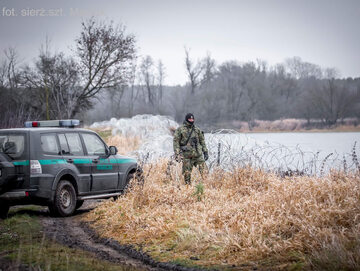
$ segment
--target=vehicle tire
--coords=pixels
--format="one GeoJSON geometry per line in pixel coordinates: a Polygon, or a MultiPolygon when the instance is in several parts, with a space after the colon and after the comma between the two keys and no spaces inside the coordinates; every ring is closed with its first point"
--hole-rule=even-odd
{"type": "Polygon", "coordinates": [[[73,186],[69,181],[65,180],[61,180],[59,183],[55,192],[55,196],[53,206],[49,207],[50,213],[61,216],[63,217],[72,215],[76,208],[77,203],[76,198],[76,194],[75,190],[73,186]]]}
{"type": "Polygon", "coordinates": [[[10,207],[8,203],[4,202],[0,202],[0,219],[6,219],[8,215],[8,212],[10,207]]]}
{"type": "Polygon", "coordinates": [[[128,190],[131,189],[131,183],[130,183],[133,178],[134,178],[135,174],[133,173],[129,173],[126,178],[126,181],[125,186],[123,190],[123,193],[127,193],[128,190]]]}
{"type": "Polygon", "coordinates": [[[83,205],[84,201],[85,200],[77,200],[76,205],[76,211],[78,209],[83,205]]]}

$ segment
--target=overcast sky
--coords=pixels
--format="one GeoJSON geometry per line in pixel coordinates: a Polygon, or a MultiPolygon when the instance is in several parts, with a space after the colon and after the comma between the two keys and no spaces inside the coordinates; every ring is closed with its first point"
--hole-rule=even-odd
{"type": "Polygon", "coordinates": [[[38,55],[40,46],[45,43],[46,35],[50,38],[53,51],[71,53],[70,48],[74,46],[74,40],[80,32],[81,21],[93,15],[102,20],[112,20],[126,25],[128,31],[136,36],[139,56],[150,55],[156,60],[161,59],[166,67],[166,85],[184,84],[186,80],[184,61],[184,46],[191,49],[190,56],[196,59],[203,57],[209,52],[218,64],[228,60],[236,60],[240,62],[265,60],[271,65],[282,62],[288,57],[299,56],[304,60],[325,67],[336,67],[340,72],[341,77],[360,77],[360,0],[237,0],[122,0],[118,1],[104,0],[68,0],[64,1],[44,0],[0,0],[0,50],[11,46],[17,49],[24,63],[30,63],[38,55]]]}

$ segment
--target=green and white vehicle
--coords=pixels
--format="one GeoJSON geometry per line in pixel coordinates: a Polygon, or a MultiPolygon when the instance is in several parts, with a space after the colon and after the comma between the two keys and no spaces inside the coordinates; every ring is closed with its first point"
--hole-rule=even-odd
{"type": "Polygon", "coordinates": [[[141,178],[142,171],[135,159],[117,154],[117,148],[113,146],[108,147],[98,134],[90,130],[74,128],[79,125],[79,120],[57,120],[55,121],[34,121],[25,123],[26,128],[6,129],[0,129],[0,218],[6,218],[10,207],[16,205],[35,204],[48,206],[51,214],[61,216],[69,216],[88,199],[100,199],[116,197],[122,194],[128,183],[135,176],[141,178]]]}

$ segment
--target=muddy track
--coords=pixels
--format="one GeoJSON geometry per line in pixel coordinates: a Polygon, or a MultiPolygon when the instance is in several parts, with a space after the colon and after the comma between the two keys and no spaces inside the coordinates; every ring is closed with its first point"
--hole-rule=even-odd
{"type": "Polygon", "coordinates": [[[72,248],[78,248],[92,253],[96,258],[131,267],[141,270],[163,270],[186,271],[198,271],[201,269],[188,268],[173,264],[156,262],[149,256],[145,253],[140,252],[134,249],[130,246],[126,246],[119,244],[116,240],[102,238],[85,222],[80,219],[82,214],[92,209],[96,203],[92,202],[82,207],[74,216],[65,218],[56,218],[45,215],[40,217],[41,223],[42,223],[45,235],[50,239],[72,248]]]}

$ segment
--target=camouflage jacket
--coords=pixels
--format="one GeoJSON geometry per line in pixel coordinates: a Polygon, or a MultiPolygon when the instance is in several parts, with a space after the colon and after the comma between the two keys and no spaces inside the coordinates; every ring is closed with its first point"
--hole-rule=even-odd
{"type": "Polygon", "coordinates": [[[184,121],[183,125],[178,128],[175,132],[173,142],[174,151],[176,155],[181,154],[185,158],[197,158],[203,155],[204,152],[208,152],[205,142],[204,134],[196,125],[187,144],[185,145],[192,127],[193,126],[184,121]]]}

